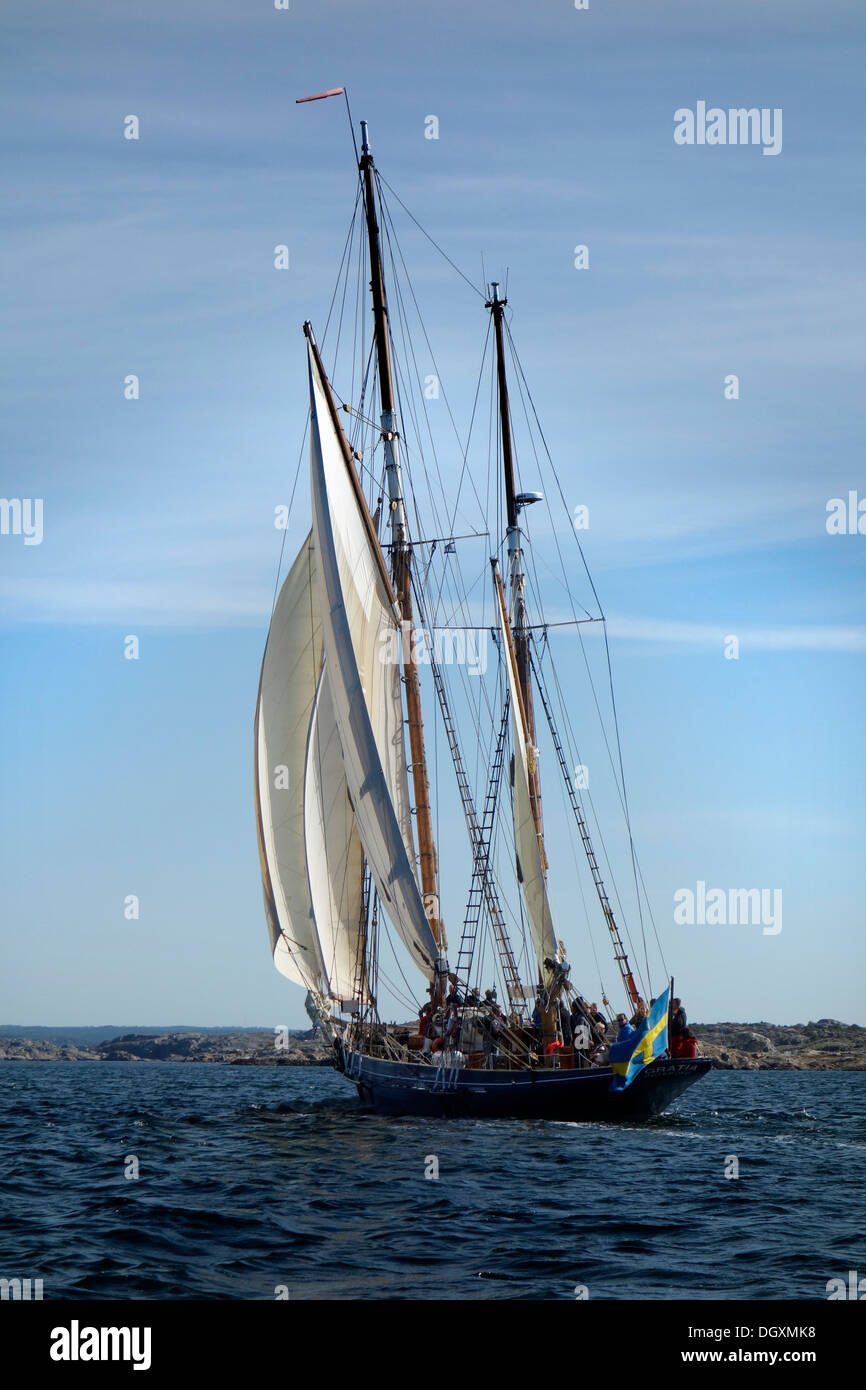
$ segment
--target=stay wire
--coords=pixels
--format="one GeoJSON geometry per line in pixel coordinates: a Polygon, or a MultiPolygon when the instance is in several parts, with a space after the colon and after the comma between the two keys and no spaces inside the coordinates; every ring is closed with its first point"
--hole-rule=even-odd
{"type": "Polygon", "coordinates": [[[444,251],[409,210],[383,176],[379,173],[379,178],[414,224],[430,242],[443,258],[481,299],[486,300],[486,294],[481,291],[444,251]]]}

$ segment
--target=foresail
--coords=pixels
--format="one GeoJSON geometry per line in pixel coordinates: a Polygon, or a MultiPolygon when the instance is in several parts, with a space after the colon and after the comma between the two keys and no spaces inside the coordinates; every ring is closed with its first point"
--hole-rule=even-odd
{"type": "Polygon", "coordinates": [[[513,818],[518,871],[529,921],[531,938],[540,969],[544,975],[543,961],[557,957],[558,947],[547,890],[543,841],[537,832],[530,796],[530,760],[538,756],[525,727],[522,697],[516,669],[512,639],[501,583],[497,578],[496,587],[500,633],[509,690],[514,753],[513,818]]]}
{"type": "Polygon", "coordinates": [[[311,486],[326,667],[342,749],[347,781],[361,841],[384,908],[418,966],[428,975],[434,970],[438,952],[416,877],[403,726],[396,603],[347,445],[313,345],[309,347],[311,407],[311,486]]]}
{"type": "Polygon", "coordinates": [[[289,979],[319,993],[327,993],[328,983],[316,932],[306,870],[303,795],[308,734],[322,662],[322,639],[312,533],[305,541],[281,589],[272,617],[261,673],[255,721],[255,783],[258,832],[265,906],[275,965],[289,979]]]}
{"type": "Polygon", "coordinates": [[[307,874],[318,940],[332,995],[344,1000],[364,997],[362,913],[364,858],[349,797],[329,683],[323,669],[317,689],[310,726],[304,788],[304,819],[307,874]]]}

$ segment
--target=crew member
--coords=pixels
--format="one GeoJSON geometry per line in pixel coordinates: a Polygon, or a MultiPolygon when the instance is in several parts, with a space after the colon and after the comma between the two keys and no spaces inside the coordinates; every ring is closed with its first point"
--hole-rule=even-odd
{"type": "Polygon", "coordinates": [[[616,1020],[618,1026],[617,1043],[622,1042],[633,1036],[636,1031],[629,1021],[624,1013],[618,1013],[616,1020]]]}

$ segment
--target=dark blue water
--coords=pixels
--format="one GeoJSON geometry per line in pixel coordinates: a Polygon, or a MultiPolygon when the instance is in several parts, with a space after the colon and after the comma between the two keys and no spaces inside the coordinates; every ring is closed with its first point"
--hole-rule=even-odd
{"type": "Polygon", "coordinates": [[[644,1126],[383,1119],[362,1111],[347,1081],[328,1070],[141,1063],[0,1063],[0,1277],[43,1278],[44,1297],[272,1299],[281,1284],[292,1298],[571,1299],[582,1283],[592,1298],[826,1299],[826,1280],[866,1266],[862,1222],[866,1135],[866,1074],[714,1072],[691,1089],[665,1118],[644,1126]],[[438,1158],[439,1180],[425,1180],[428,1155],[438,1158]],[[739,1179],[724,1179],[726,1159],[739,1159],[739,1179]],[[139,1179],[123,1177],[129,1155],[138,1158],[139,1179]]]}

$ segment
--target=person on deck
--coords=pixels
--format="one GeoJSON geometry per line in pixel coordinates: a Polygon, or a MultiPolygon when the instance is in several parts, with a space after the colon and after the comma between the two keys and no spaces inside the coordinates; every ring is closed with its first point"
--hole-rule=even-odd
{"type": "Polygon", "coordinates": [[[480,1020],[480,1029],[482,1037],[482,1047],[484,1055],[484,1069],[494,1069],[496,1065],[499,1035],[501,1030],[500,1015],[496,1013],[485,1013],[480,1020]]]}
{"type": "Polygon", "coordinates": [[[600,1044],[604,1043],[606,1039],[606,1031],[608,1026],[608,1022],[604,1015],[599,1011],[598,1004],[594,1002],[589,1005],[588,1019],[591,1032],[593,1039],[600,1044]]]}
{"type": "Polygon", "coordinates": [[[537,1000],[531,1016],[531,1025],[529,1030],[535,1047],[540,1047],[543,1039],[543,1018],[540,1000],[537,1000]]]}
{"type": "Polygon", "coordinates": [[[584,1008],[580,1000],[576,997],[571,1007],[570,1019],[571,1027],[573,1033],[586,1019],[584,1008]]]}
{"type": "Polygon", "coordinates": [[[482,1007],[492,1016],[504,1020],[504,1015],[501,1010],[498,1002],[496,988],[494,987],[485,991],[482,1007]]]}
{"type": "Polygon", "coordinates": [[[619,1028],[616,1041],[619,1043],[627,1040],[634,1035],[636,1031],[629,1021],[624,1013],[619,1013],[616,1020],[619,1028]]]}
{"type": "Polygon", "coordinates": [[[572,1045],[573,1037],[573,1031],[570,1014],[565,1003],[561,1002],[558,1007],[560,1029],[564,1045],[568,1047],[572,1045]]]}
{"type": "Polygon", "coordinates": [[[684,1056],[683,1044],[687,1031],[687,1016],[680,999],[676,998],[672,1000],[672,1009],[669,1028],[669,1050],[672,1057],[684,1056]]]}
{"type": "Polygon", "coordinates": [[[461,1013],[463,1006],[463,1000],[455,986],[450,992],[446,999],[446,1011],[444,1031],[444,1036],[449,1043],[455,1039],[459,1028],[461,1013]]]}

